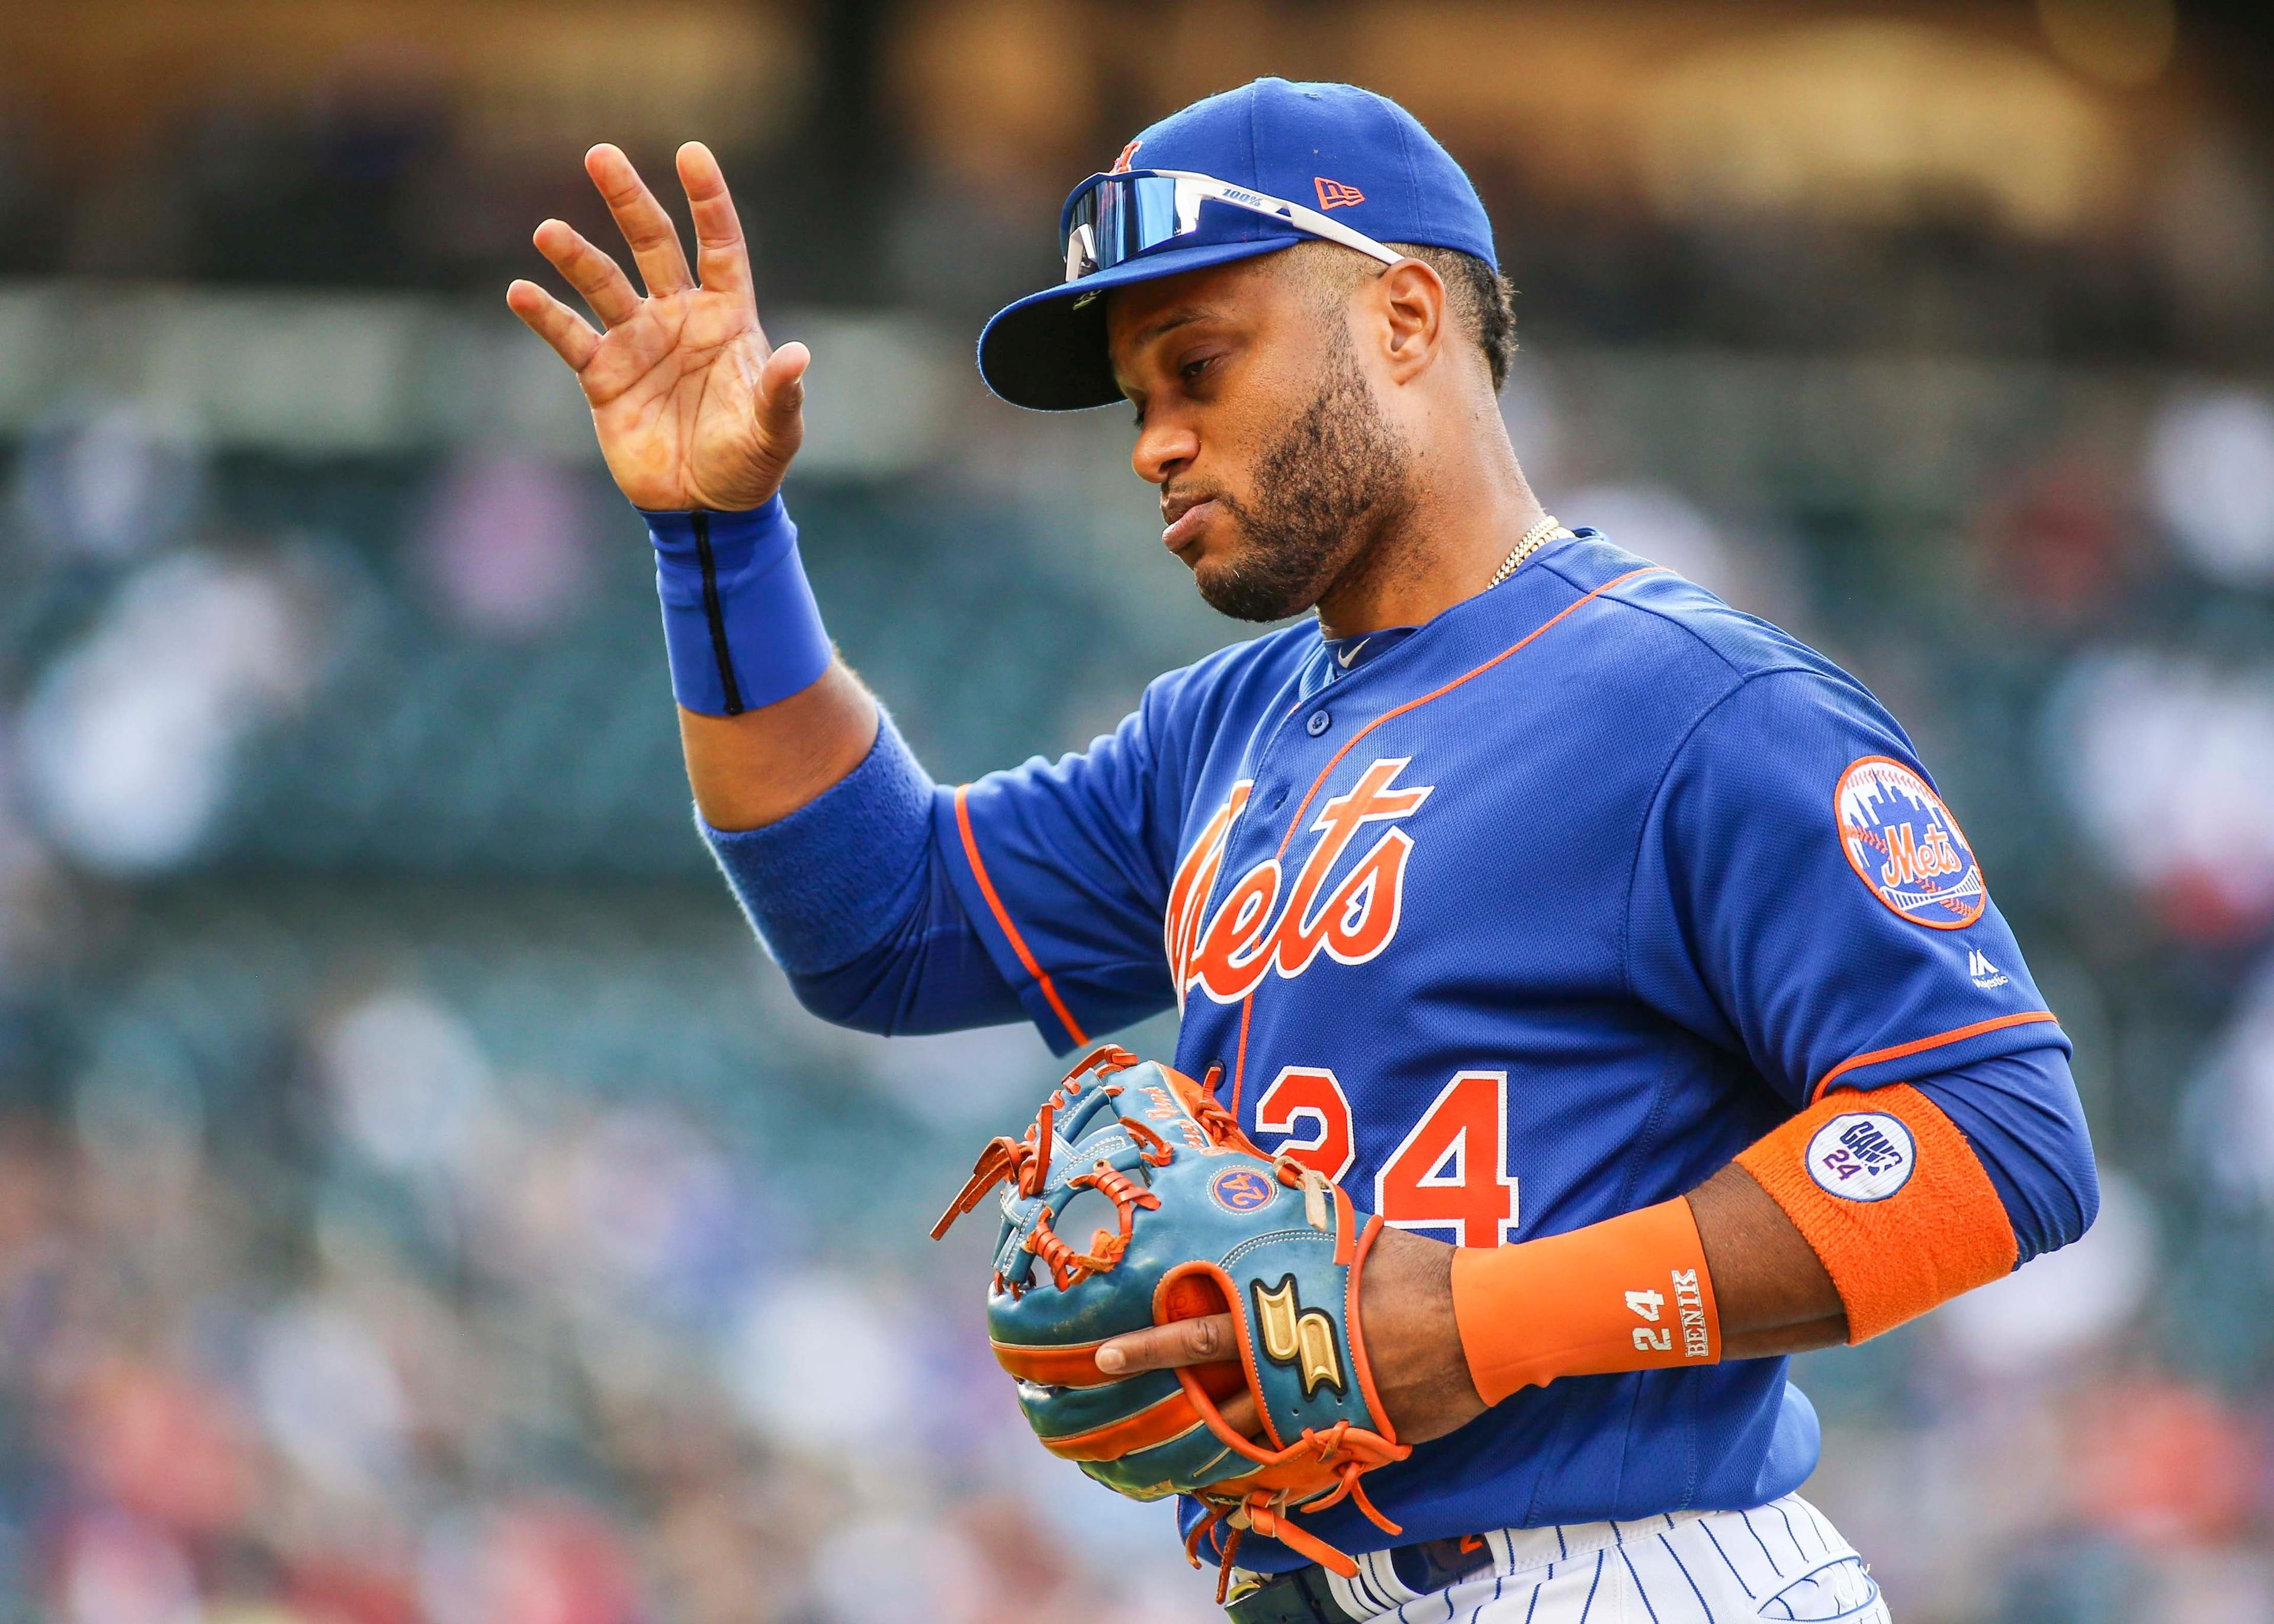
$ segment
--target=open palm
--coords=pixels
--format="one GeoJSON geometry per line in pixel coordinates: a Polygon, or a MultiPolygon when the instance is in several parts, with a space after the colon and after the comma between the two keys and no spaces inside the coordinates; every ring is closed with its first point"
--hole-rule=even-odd
{"type": "Polygon", "coordinates": [[[697,274],[691,272],[670,218],[619,148],[603,144],[588,153],[585,165],[630,248],[647,291],[643,297],[614,259],[562,222],[548,219],[535,232],[536,246],[585,299],[602,325],[599,331],[533,282],[516,281],[508,290],[508,304],[577,373],[606,463],[626,497],[643,509],[738,511],[759,507],[775,492],[802,439],[802,380],[810,357],[802,343],[772,348],[758,319],[746,244],[720,168],[706,147],[690,142],[678,153],[678,172],[690,205],[697,241],[697,274]]]}

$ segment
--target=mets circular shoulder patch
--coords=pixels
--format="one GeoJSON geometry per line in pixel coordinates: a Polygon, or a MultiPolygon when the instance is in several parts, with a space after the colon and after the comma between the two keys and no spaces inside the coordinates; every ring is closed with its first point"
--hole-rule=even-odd
{"type": "Polygon", "coordinates": [[[1880,1112],[1844,1113],[1827,1123],[1811,1138],[1805,1157],[1807,1170],[1817,1184],[1829,1194],[1860,1202],[1877,1202],[1894,1195],[1909,1182],[1917,1161],[1916,1143],[1909,1128],[1896,1116],[1880,1112]]]}
{"type": "Polygon", "coordinates": [[[1835,810],[1843,849],[1852,868],[1886,907],[1913,923],[1936,929],[1962,929],[1980,919],[1986,903],[1986,889],[1976,858],[1946,806],[1916,771],[1891,758],[1868,756],[1851,763],[1841,775],[1835,790],[1835,810]]]}
{"type": "Polygon", "coordinates": [[[1213,1199],[1225,1210],[1238,1214],[1246,1214],[1262,1207],[1273,1199],[1275,1187],[1272,1180],[1262,1173],[1246,1168],[1233,1168],[1220,1172],[1210,1181],[1209,1188],[1213,1199]]]}

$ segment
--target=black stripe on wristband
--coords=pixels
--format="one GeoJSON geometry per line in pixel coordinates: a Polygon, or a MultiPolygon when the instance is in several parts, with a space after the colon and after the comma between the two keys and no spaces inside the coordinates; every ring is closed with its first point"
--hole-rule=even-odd
{"type": "Polygon", "coordinates": [[[745,710],[733,665],[717,581],[715,560],[709,535],[707,512],[697,511],[690,515],[702,576],[704,602],[714,655],[722,686],[727,715],[740,715],[745,710]]]}

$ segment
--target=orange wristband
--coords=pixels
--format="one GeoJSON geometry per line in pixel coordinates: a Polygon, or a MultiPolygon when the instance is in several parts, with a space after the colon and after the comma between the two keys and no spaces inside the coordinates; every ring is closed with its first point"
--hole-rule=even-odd
{"type": "Polygon", "coordinates": [[[1686,1199],[1678,1198],[1563,1234],[1490,1249],[1461,1249],[1454,1256],[1451,1280],[1456,1319],[1472,1377],[1487,1404],[1495,1403],[1517,1389],[1568,1376],[1713,1364],[1721,1357],[1721,1337],[1712,1285],[1696,1222],[1686,1199]]]}

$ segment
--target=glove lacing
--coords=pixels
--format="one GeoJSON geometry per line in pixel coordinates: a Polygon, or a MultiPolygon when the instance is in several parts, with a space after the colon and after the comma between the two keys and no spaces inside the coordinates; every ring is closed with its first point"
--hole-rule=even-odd
{"type": "MultiPolygon", "coordinates": [[[[1035,1121],[1019,1139],[999,1135],[983,1148],[966,1184],[932,1229],[932,1239],[940,1239],[958,1218],[974,1209],[996,1184],[1009,1181],[1022,1197],[1035,1197],[1048,1187],[1056,1115],[1083,1092],[1085,1075],[1094,1071],[1101,1078],[1140,1064],[1131,1052],[1110,1044],[1100,1048],[1076,1065],[1046,1099],[1035,1121]]],[[[1092,1169],[1068,1181],[1070,1190],[1096,1189],[1114,1203],[1119,1232],[1097,1229],[1088,1252],[1075,1251],[1051,1226],[1052,1210],[1045,1206],[1023,1244],[1049,1267],[1054,1282],[1061,1291],[1093,1274],[1110,1270],[1124,1253],[1133,1233],[1133,1210],[1159,1208],[1159,1199],[1121,1171],[1100,1161],[1092,1169]]],[[[1141,1145],[1141,1160],[1154,1166],[1167,1166],[1174,1154],[1159,1134],[1142,1121],[1125,1116],[1120,1125],[1141,1145]]],[[[997,1274],[994,1287],[1017,1297],[1025,1289],[997,1274]]],[[[1119,1084],[1103,1083],[1102,1091],[1110,1098],[1123,1093],[1119,1084]]]]}
{"type": "Polygon", "coordinates": [[[1276,1452],[1258,1445],[1228,1425],[1215,1402],[1187,1366],[1174,1371],[1187,1397],[1217,1440],[1262,1470],[1298,1462],[1308,1455],[1334,1470],[1338,1484],[1321,1496],[1291,1506],[1291,1490],[1252,1489],[1238,1499],[1212,1497],[1204,1489],[1194,1495],[1210,1509],[1186,1538],[1186,1555],[1195,1568],[1201,1568],[1198,1544],[1220,1524],[1230,1527],[1221,1552],[1216,1598],[1220,1605],[1226,1595],[1236,1551],[1247,1529],[1275,1539],[1345,1578],[1355,1576],[1358,1564],[1348,1554],[1284,1518],[1284,1511],[1318,1515],[1348,1499],[1376,1526],[1393,1537],[1404,1531],[1374,1506],[1359,1478],[1367,1470],[1410,1457],[1412,1447],[1344,1419],[1322,1431],[1305,1427],[1299,1437],[1276,1452]]]}

